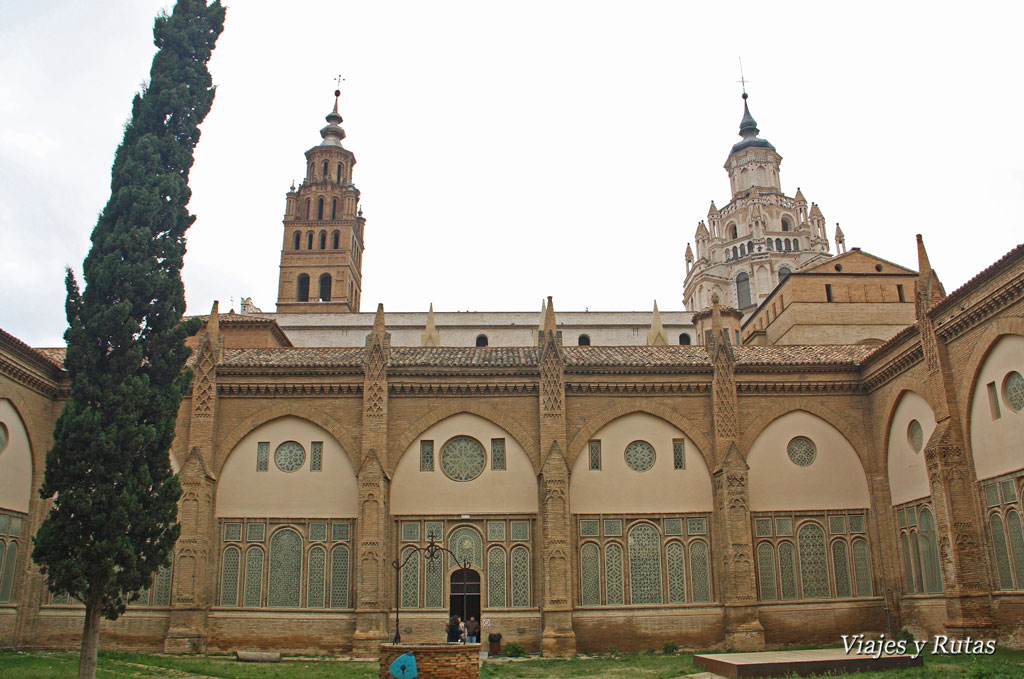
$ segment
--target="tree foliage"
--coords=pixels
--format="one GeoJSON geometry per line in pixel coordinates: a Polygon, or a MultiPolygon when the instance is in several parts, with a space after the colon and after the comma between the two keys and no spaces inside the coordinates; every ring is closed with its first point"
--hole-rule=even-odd
{"type": "Polygon", "coordinates": [[[112,166],[111,195],[92,233],[92,245],[83,267],[85,289],[81,292],[72,271],[67,270],[67,350],[65,366],[70,378],[70,396],[55,426],[53,447],[48,451],[41,497],[54,499],[51,511],[36,533],[32,556],[46,576],[52,592],[69,594],[86,604],[86,638],[91,617],[118,618],[131,598],[149,585],[156,570],[168,562],[180,529],[175,520],[181,488],[168,463],[178,409],[190,383],[185,338],[197,331],[198,320],[183,323],[184,291],[180,275],[185,249],[185,232],[194,220],[186,208],[191,193],[187,183],[201,124],[213,104],[214,90],[207,65],[224,22],[224,10],[219,1],[179,0],[170,14],[157,17],[154,29],[156,47],[148,86],[134,98],[131,116],[112,166]]]}

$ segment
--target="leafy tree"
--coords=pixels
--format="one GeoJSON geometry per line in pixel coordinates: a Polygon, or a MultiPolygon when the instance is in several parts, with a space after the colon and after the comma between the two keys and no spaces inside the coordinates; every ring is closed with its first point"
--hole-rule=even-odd
{"type": "Polygon", "coordinates": [[[70,397],[55,425],[53,447],[48,451],[41,497],[54,499],[52,509],[35,536],[33,554],[54,593],[68,593],[86,606],[78,677],[95,677],[100,615],[116,620],[131,599],[148,586],[158,568],[168,563],[180,529],[175,520],[181,488],[170,468],[169,455],[178,409],[191,381],[184,339],[198,330],[198,320],[183,322],[184,292],[180,274],[185,248],[185,231],[195,219],[186,208],[192,194],[187,184],[200,124],[212,106],[214,91],[207,64],[223,27],[224,9],[218,1],[178,0],[171,14],[157,17],[153,31],[156,47],[148,86],[134,98],[132,112],[112,167],[111,196],[92,234],[92,246],[83,267],[86,288],[81,292],[72,272],[68,269],[66,312],[69,324],[65,365],[70,377],[70,397]]]}

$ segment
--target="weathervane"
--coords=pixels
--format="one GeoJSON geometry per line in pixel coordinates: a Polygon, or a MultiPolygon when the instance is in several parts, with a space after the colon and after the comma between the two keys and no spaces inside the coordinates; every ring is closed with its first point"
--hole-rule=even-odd
{"type": "Polygon", "coordinates": [[[741,84],[742,88],[743,98],[747,98],[747,95],[745,87],[747,81],[745,79],[743,72],[742,61],[742,57],[739,57],[739,64],[741,76],[741,81],[736,81],[741,84]]]}
{"type": "Polygon", "coordinates": [[[339,74],[336,78],[336,91],[335,93],[336,97],[340,97],[340,83],[346,80],[339,74]]]}

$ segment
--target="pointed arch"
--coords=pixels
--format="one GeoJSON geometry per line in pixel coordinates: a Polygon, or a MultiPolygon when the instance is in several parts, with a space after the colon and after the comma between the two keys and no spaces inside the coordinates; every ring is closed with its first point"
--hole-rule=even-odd
{"type": "Polygon", "coordinates": [[[868,440],[854,429],[846,418],[839,412],[821,403],[820,400],[806,397],[777,401],[762,410],[743,426],[743,435],[738,446],[741,451],[749,451],[755,440],[766,427],[779,418],[791,412],[804,411],[816,416],[830,424],[841,433],[857,454],[865,468],[869,470],[871,461],[863,451],[869,450],[868,440]]]}
{"type": "MultiPolygon", "coordinates": [[[[33,493],[33,487],[36,468],[35,451],[40,450],[34,445],[32,432],[21,413],[26,412],[26,405],[23,398],[12,389],[0,399],[0,420],[8,420],[7,431],[8,439],[7,448],[0,457],[0,507],[27,514],[38,496],[33,493]]],[[[28,526],[24,530],[28,535],[28,526]]]]}
{"type": "Polygon", "coordinates": [[[220,476],[225,462],[230,451],[234,450],[244,437],[263,425],[283,417],[292,416],[305,420],[327,431],[339,444],[354,468],[358,468],[359,460],[356,451],[360,450],[359,439],[349,435],[341,421],[317,408],[309,406],[301,406],[283,401],[275,401],[270,404],[261,407],[248,416],[238,421],[225,437],[215,437],[212,471],[215,476],[220,476]]]}

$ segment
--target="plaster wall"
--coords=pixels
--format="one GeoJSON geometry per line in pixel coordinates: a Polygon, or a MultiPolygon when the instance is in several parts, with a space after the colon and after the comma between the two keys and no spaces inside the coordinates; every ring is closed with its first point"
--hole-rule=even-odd
{"type": "Polygon", "coordinates": [[[1024,335],[1008,335],[998,341],[982,365],[972,396],[970,413],[971,423],[971,443],[977,478],[984,479],[1020,469],[1024,464],[1024,450],[1021,445],[1024,440],[1024,410],[1016,413],[1007,401],[1003,386],[1007,374],[1014,370],[1024,375],[1024,335]],[[994,383],[999,413],[995,418],[990,400],[989,383],[994,383]]]}
{"type": "Polygon", "coordinates": [[[0,398],[0,422],[7,432],[7,446],[0,450],[0,508],[24,513],[28,513],[32,482],[32,463],[29,439],[21,418],[9,400],[0,398]]]}
{"type": "Polygon", "coordinates": [[[927,443],[936,425],[932,410],[924,398],[913,392],[906,392],[900,399],[894,412],[888,438],[887,450],[888,456],[887,460],[891,502],[894,505],[929,496],[931,492],[923,452],[914,452],[909,440],[908,429],[911,421],[916,420],[920,423],[923,435],[923,444],[927,443]]]}

